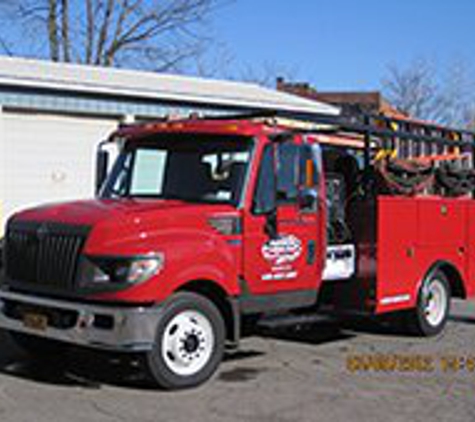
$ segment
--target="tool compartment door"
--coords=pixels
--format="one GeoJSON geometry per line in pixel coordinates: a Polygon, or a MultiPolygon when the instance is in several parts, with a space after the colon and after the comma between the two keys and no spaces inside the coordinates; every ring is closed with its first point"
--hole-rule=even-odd
{"type": "Polygon", "coordinates": [[[437,263],[446,262],[456,268],[462,278],[466,280],[467,250],[467,216],[468,204],[467,200],[429,197],[388,197],[383,196],[378,198],[377,273],[377,312],[385,312],[416,307],[418,290],[428,271],[437,263]]]}

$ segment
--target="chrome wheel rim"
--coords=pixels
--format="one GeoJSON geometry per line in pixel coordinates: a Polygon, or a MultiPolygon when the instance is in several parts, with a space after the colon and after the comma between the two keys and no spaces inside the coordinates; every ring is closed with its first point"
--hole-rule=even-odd
{"type": "Polygon", "coordinates": [[[214,348],[215,338],[213,328],[211,323],[207,317],[201,313],[193,310],[188,310],[182,312],[175,316],[167,323],[162,340],[162,357],[167,366],[171,371],[180,376],[191,376],[202,370],[210,360],[214,348]]]}
{"type": "Polygon", "coordinates": [[[436,327],[442,323],[445,317],[447,310],[447,292],[442,282],[438,279],[434,279],[429,284],[425,290],[424,301],[425,305],[424,309],[424,313],[427,323],[433,327],[436,327]]]}

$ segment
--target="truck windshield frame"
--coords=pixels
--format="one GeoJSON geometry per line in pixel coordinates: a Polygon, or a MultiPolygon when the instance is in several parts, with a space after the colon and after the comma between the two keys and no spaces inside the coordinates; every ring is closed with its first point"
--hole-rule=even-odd
{"type": "Polygon", "coordinates": [[[139,140],[128,140],[118,157],[99,194],[100,199],[147,199],[178,200],[192,203],[240,205],[244,196],[246,181],[254,151],[254,142],[251,137],[223,135],[195,134],[182,134],[158,134],[139,140]]]}

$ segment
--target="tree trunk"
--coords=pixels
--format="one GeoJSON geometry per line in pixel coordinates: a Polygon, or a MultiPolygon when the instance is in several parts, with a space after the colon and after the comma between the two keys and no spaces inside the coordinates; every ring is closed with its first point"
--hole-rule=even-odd
{"type": "Polygon", "coordinates": [[[91,64],[92,62],[94,43],[94,14],[93,9],[92,0],[86,0],[86,38],[85,53],[85,57],[84,62],[87,64],[91,64]]]}
{"type": "Polygon", "coordinates": [[[53,61],[58,62],[60,58],[59,53],[58,25],[57,18],[58,20],[58,5],[57,0],[48,0],[48,16],[47,20],[48,30],[48,35],[50,54],[50,59],[53,61]]]}
{"type": "Polygon", "coordinates": [[[63,54],[63,62],[71,62],[71,49],[69,25],[69,0],[61,0],[61,38],[63,54]]]}

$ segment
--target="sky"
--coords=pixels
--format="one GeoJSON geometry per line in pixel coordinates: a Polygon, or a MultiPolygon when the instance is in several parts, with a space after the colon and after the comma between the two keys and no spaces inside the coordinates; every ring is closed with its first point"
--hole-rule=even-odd
{"type": "Polygon", "coordinates": [[[403,67],[415,60],[423,58],[433,63],[440,72],[446,72],[452,62],[463,62],[471,74],[475,68],[475,0],[318,0],[310,1],[296,0],[290,1],[274,0],[231,0],[217,11],[213,19],[213,32],[231,55],[234,63],[258,69],[270,65],[297,80],[310,82],[320,90],[363,90],[378,89],[387,72],[388,64],[403,67]]]}

